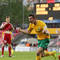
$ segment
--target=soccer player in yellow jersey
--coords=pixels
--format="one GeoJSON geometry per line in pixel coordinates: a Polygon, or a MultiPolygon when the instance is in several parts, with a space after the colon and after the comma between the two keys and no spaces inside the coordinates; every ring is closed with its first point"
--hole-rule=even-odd
{"type": "Polygon", "coordinates": [[[41,20],[36,20],[35,16],[33,14],[30,15],[30,14],[28,18],[29,18],[29,22],[30,22],[28,29],[24,30],[20,28],[20,30],[22,32],[30,34],[32,30],[34,29],[37,35],[37,39],[38,39],[38,49],[37,49],[37,53],[36,53],[36,60],[41,60],[41,57],[45,55],[44,53],[46,53],[48,56],[49,54],[51,55],[54,54],[53,52],[52,53],[48,53],[45,50],[47,49],[49,43],[50,35],[47,29],[47,27],[46,24],[42,21],[41,20]],[[45,51],[45,52],[44,52],[45,51]]]}

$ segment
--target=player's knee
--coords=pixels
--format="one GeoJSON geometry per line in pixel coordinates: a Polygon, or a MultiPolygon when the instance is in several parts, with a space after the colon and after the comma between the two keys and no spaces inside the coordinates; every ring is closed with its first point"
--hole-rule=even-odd
{"type": "Polygon", "coordinates": [[[1,45],[4,46],[4,43],[1,45]]]}
{"type": "Polygon", "coordinates": [[[37,56],[41,55],[39,54],[41,53],[37,53],[37,56]]]}
{"type": "Polygon", "coordinates": [[[42,57],[42,52],[38,52],[37,55],[38,56],[40,56],[41,55],[42,57]]]}
{"type": "Polygon", "coordinates": [[[11,44],[8,44],[8,46],[11,46],[11,44]]]}
{"type": "Polygon", "coordinates": [[[38,52],[40,52],[40,54],[43,50],[44,49],[40,47],[39,49],[38,47],[38,52]]]}
{"type": "Polygon", "coordinates": [[[43,50],[43,48],[38,48],[37,52],[37,56],[40,56],[38,55],[42,54],[43,50]]]}

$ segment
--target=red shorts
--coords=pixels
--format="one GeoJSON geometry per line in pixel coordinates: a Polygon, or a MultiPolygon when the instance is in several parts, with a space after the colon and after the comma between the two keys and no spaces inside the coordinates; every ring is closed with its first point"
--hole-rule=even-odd
{"type": "Polygon", "coordinates": [[[3,40],[5,44],[7,44],[5,43],[11,44],[11,34],[9,33],[4,33],[4,39],[3,40]]]}

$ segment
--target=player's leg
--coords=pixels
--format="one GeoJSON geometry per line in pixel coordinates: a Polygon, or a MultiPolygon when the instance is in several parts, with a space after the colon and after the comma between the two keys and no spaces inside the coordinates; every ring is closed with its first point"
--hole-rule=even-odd
{"type": "Polygon", "coordinates": [[[46,56],[53,55],[57,52],[54,51],[48,52],[49,51],[44,51],[44,52],[46,56]]]}
{"type": "Polygon", "coordinates": [[[7,34],[7,38],[8,36],[7,41],[8,45],[9,57],[11,57],[11,34],[7,34]]]}
{"type": "Polygon", "coordinates": [[[4,43],[2,43],[2,56],[4,56],[4,43]]]}
{"type": "Polygon", "coordinates": [[[39,47],[37,50],[36,56],[36,60],[41,60],[43,49],[44,48],[39,47]]]}
{"type": "Polygon", "coordinates": [[[11,56],[11,44],[8,44],[9,56],[10,58],[11,56]]]}
{"type": "Polygon", "coordinates": [[[37,55],[36,53],[37,57],[36,55],[36,60],[41,60],[41,58],[43,54],[42,55],[43,51],[42,42],[42,40],[38,40],[38,44],[37,55]]]}
{"type": "Polygon", "coordinates": [[[13,46],[13,43],[11,43],[11,52],[12,56],[14,52],[13,46]]]}
{"type": "Polygon", "coordinates": [[[49,40],[50,39],[45,39],[44,42],[44,47],[43,45],[44,49],[44,50],[45,56],[54,56],[52,57],[56,58],[56,52],[55,51],[49,52],[45,50],[46,49],[48,48],[49,40]]]}
{"type": "Polygon", "coordinates": [[[45,55],[45,54],[44,50],[48,48],[47,47],[49,43],[49,41],[46,41],[49,39],[45,39],[43,40],[39,40],[38,44],[38,48],[39,47],[43,48],[41,54],[43,58],[45,55]]]}
{"type": "Polygon", "coordinates": [[[45,51],[44,50],[45,56],[53,56],[54,58],[55,60],[56,58],[56,51],[50,51],[52,52],[45,51]]]}
{"type": "Polygon", "coordinates": [[[2,48],[2,56],[4,56],[4,46],[7,42],[6,39],[6,35],[5,34],[1,37],[3,37],[2,48]]]}

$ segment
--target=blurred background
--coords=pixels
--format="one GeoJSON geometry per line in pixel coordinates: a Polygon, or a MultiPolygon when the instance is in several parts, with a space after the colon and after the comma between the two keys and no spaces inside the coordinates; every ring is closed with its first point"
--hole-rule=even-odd
{"type": "MultiPolygon", "coordinates": [[[[60,52],[60,32],[59,34],[60,30],[60,0],[0,0],[0,26],[2,22],[6,20],[5,19],[6,16],[10,16],[11,20],[11,22],[13,25],[15,29],[14,33],[13,31],[14,36],[14,40],[12,40],[12,45],[15,51],[36,51],[38,43],[37,45],[37,43],[36,34],[34,30],[31,32],[31,35],[26,34],[19,32],[19,27],[20,27],[24,29],[28,28],[29,23],[28,18],[29,14],[33,14],[36,15],[37,20],[41,20],[45,22],[46,23],[51,36],[50,43],[48,47],[48,51],[55,51],[60,52]]],[[[0,51],[1,49],[2,39],[2,35],[1,37],[2,32],[0,30],[0,51]]],[[[5,50],[7,50],[7,47],[5,47],[5,50]]]]}

